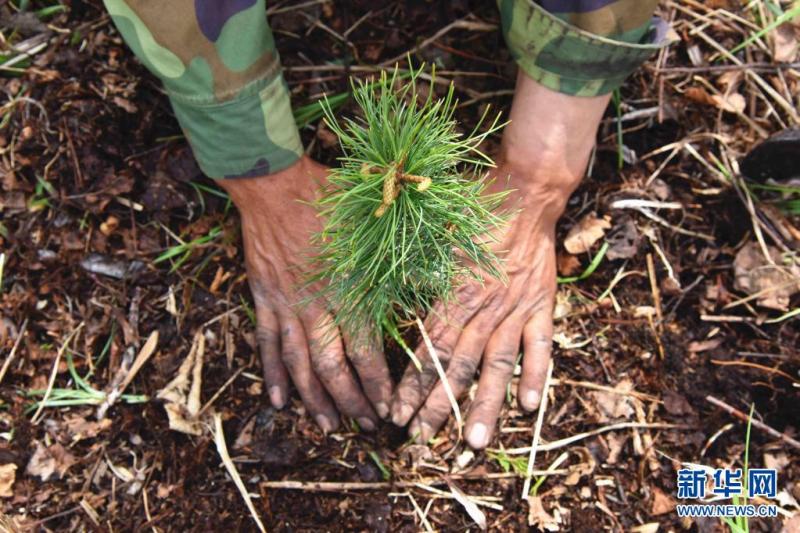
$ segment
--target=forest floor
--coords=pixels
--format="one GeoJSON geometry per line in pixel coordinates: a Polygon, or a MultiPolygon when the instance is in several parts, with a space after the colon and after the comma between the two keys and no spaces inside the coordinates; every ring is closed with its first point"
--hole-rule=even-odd
{"type": "MultiPolygon", "coordinates": [[[[305,414],[298,396],[281,412],[268,407],[262,385],[236,212],[214,182],[200,176],[160,85],[127,50],[99,1],[33,1],[24,15],[10,2],[0,3],[0,359],[0,477],[1,529],[33,531],[256,531],[255,522],[219,453],[221,439],[267,530],[475,531],[482,512],[489,529],[507,531],[728,531],[720,520],[677,518],[677,472],[686,462],[716,468],[766,467],[779,470],[775,519],[750,521],[751,531],[800,531],[800,349],[797,184],[743,178],[739,167],[747,153],[772,135],[800,124],[799,24],[786,23],[791,3],[677,0],[663,2],[659,13],[672,22],[677,43],[650,60],[622,89],[603,122],[589,176],[572,198],[559,227],[559,243],[579,233],[592,242],[588,250],[574,255],[559,247],[559,276],[588,276],[559,286],[552,387],[542,422],[533,497],[520,498],[536,417],[521,413],[512,397],[488,452],[472,453],[459,441],[453,420],[428,447],[409,444],[404,430],[386,424],[373,434],[345,430],[326,437],[305,414]],[[171,430],[159,392],[177,375],[186,359],[202,362],[198,436],[171,430]],[[120,390],[135,355],[149,356],[112,407],[98,411],[108,392],[120,390]],[[754,424],[746,447],[747,415],[752,405],[754,424]]],[[[335,165],[338,145],[313,111],[320,96],[347,92],[349,76],[365,77],[406,57],[436,65],[439,81],[454,83],[461,102],[457,117],[467,130],[487,107],[508,111],[516,70],[498,29],[499,16],[493,1],[270,1],[269,15],[295,104],[309,112],[301,131],[311,156],[335,165]]],[[[752,164],[757,168],[788,161],[766,155],[752,164]]],[[[391,354],[396,378],[407,362],[391,354]]],[[[491,154],[500,137],[492,137],[485,148],[491,154]]]]}

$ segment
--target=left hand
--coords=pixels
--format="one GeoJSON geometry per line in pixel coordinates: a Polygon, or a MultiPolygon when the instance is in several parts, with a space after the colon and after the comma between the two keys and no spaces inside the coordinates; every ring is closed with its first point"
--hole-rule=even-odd
{"type": "MultiPolygon", "coordinates": [[[[495,174],[495,187],[507,187],[512,190],[506,206],[518,212],[506,227],[494,248],[503,262],[507,277],[506,283],[486,276],[483,284],[472,281],[458,288],[452,301],[447,307],[437,304],[424,323],[457,399],[470,387],[479,363],[483,360],[477,392],[468,413],[465,432],[468,443],[477,450],[486,447],[493,434],[517,360],[521,343],[523,348],[522,373],[517,395],[519,404],[528,411],[538,408],[551,353],[553,328],[552,317],[556,289],[555,226],[576,183],[554,184],[531,179],[527,170],[502,163],[495,174]]],[[[413,417],[408,433],[424,443],[435,435],[453,410],[424,343],[420,343],[415,353],[424,366],[421,372],[410,364],[393,398],[392,415],[394,424],[405,425],[413,417]]]]}

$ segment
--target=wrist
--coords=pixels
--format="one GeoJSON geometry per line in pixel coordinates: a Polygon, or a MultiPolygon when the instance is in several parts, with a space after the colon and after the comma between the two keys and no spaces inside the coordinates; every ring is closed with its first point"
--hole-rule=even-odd
{"type": "Polygon", "coordinates": [[[316,191],[319,187],[320,166],[304,155],[294,164],[282,170],[269,174],[253,177],[218,180],[217,184],[227,192],[234,203],[240,211],[246,211],[254,209],[269,210],[273,206],[285,206],[286,202],[305,201],[309,202],[314,200],[316,191]]]}
{"type": "Polygon", "coordinates": [[[563,212],[570,197],[581,181],[581,176],[572,174],[545,164],[519,164],[501,160],[498,164],[494,182],[490,188],[490,192],[498,192],[504,190],[511,190],[505,205],[511,209],[521,209],[532,212],[536,212],[555,221],[563,212]]]}

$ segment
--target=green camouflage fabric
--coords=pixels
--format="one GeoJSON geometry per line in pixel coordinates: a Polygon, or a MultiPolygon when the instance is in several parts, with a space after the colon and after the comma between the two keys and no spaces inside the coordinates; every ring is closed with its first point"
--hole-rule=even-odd
{"type": "Polygon", "coordinates": [[[522,70],[533,79],[553,90],[573,96],[594,96],[608,94],[623,84],[626,78],[655,52],[668,44],[668,25],[653,15],[659,0],[536,0],[498,0],[504,35],[512,54],[522,70]]]}
{"type": "Polygon", "coordinates": [[[176,116],[204,173],[213,178],[243,177],[267,174],[289,167],[302,155],[303,148],[292,113],[288,89],[281,73],[280,61],[266,17],[264,0],[104,0],[105,6],[126,42],[146,67],[163,81],[176,116]]]}
{"type": "MultiPolygon", "coordinates": [[[[290,166],[301,156],[303,149],[292,113],[288,90],[281,73],[280,61],[265,14],[265,0],[103,0],[123,38],[145,66],[163,81],[176,115],[202,170],[212,178],[248,177],[272,173],[290,166]]],[[[551,89],[572,95],[587,96],[606,94],[621,85],[630,73],[666,43],[666,24],[652,17],[658,0],[498,0],[505,36],[514,57],[528,75],[551,89]]]]}

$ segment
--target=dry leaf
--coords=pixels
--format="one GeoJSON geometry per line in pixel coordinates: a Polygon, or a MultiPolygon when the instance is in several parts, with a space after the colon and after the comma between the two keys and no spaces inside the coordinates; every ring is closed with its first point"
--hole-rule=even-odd
{"type": "Polygon", "coordinates": [[[538,528],[545,531],[560,531],[559,520],[555,517],[546,512],[543,506],[541,498],[538,496],[529,496],[527,500],[529,504],[528,521],[529,526],[538,528]]]}
{"type": "Polygon", "coordinates": [[[28,475],[40,477],[41,481],[46,482],[56,471],[61,478],[71,466],[77,462],[76,458],[61,445],[57,443],[46,448],[41,442],[37,442],[37,447],[30,459],[26,469],[28,475]]]}
{"type": "Polygon", "coordinates": [[[741,94],[736,92],[732,92],[721,95],[711,95],[711,99],[715,106],[727,112],[738,114],[743,113],[746,108],[746,98],[741,94]]]}
{"type": "Polygon", "coordinates": [[[663,399],[665,410],[670,414],[676,416],[688,416],[696,413],[684,396],[674,391],[665,391],[663,399]]]}
{"type": "Polygon", "coordinates": [[[609,447],[609,452],[605,462],[611,465],[617,464],[619,458],[628,439],[629,433],[624,433],[620,435],[613,433],[606,434],[605,439],[609,447]]]}
{"type": "Polygon", "coordinates": [[[13,497],[13,485],[15,480],[17,465],[13,463],[0,465],[0,497],[5,498],[13,497]]]}
{"type": "Polygon", "coordinates": [[[711,98],[711,96],[704,88],[700,87],[691,87],[685,90],[684,95],[689,99],[697,103],[708,105],[716,105],[711,98]]]}
{"type": "Polygon", "coordinates": [[[599,218],[591,213],[583,218],[580,222],[571,228],[564,242],[565,249],[570,253],[575,255],[588,252],[597,241],[603,238],[607,230],[611,228],[609,217],[599,218]]]}
{"type": "Polygon", "coordinates": [[[717,82],[721,87],[723,92],[726,92],[730,90],[734,90],[734,92],[743,79],[743,74],[739,71],[729,71],[722,74],[717,78],[717,82]]]}
{"type": "Polygon", "coordinates": [[[585,447],[577,447],[570,450],[580,456],[580,462],[568,466],[569,473],[567,475],[564,481],[564,485],[571,487],[577,485],[581,478],[587,476],[591,476],[597,465],[591,452],[585,447]]]}
{"type": "Polygon", "coordinates": [[[559,252],[557,256],[557,271],[562,276],[572,276],[578,273],[581,269],[581,261],[574,255],[559,252]]]}
{"type": "Polygon", "coordinates": [[[651,515],[658,516],[672,512],[676,508],[676,503],[674,499],[656,487],[653,487],[653,499],[651,509],[651,515]]]}
{"type": "Polygon", "coordinates": [[[619,394],[605,391],[591,391],[590,394],[594,399],[599,413],[599,421],[602,422],[619,419],[629,419],[634,413],[634,409],[631,403],[632,398],[624,394],[633,390],[633,384],[629,379],[625,378],[616,385],[614,389],[620,392],[619,394]]]}
{"type": "Polygon", "coordinates": [[[764,453],[764,464],[765,468],[771,469],[775,469],[781,471],[789,465],[790,461],[786,453],[781,452],[776,454],[764,453]]]}
{"type": "Polygon", "coordinates": [[[780,25],[770,32],[769,37],[772,49],[773,60],[778,63],[790,63],[795,61],[800,50],[800,17],[796,17],[795,22],[788,22],[780,25]]]}
{"type": "Polygon", "coordinates": [[[763,307],[783,311],[788,310],[791,297],[800,291],[800,265],[794,263],[784,264],[780,251],[773,247],[767,247],[774,264],[769,264],[764,256],[761,246],[754,242],[748,242],[736,255],[733,265],[735,277],[734,288],[750,295],[758,294],[757,303],[763,307]]]}
{"type": "Polygon", "coordinates": [[[703,87],[691,87],[684,92],[684,95],[691,100],[701,104],[710,105],[721,109],[724,111],[734,113],[742,113],[746,108],[746,99],[739,93],[735,92],[719,95],[711,95],[703,87]]]}
{"type": "Polygon", "coordinates": [[[100,421],[90,421],[79,415],[75,415],[65,419],[64,424],[73,442],[77,442],[84,439],[93,438],[103,431],[111,427],[112,421],[106,418],[100,421]]]}
{"type": "Polygon", "coordinates": [[[164,400],[170,428],[176,431],[199,436],[203,433],[202,421],[198,418],[200,407],[200,392],[202,381],[202,373],[205,345],[205,339],[200,331],[195,336],[191,350],[181,365],[175,378],[157,393],[157,398],[164,400]]]}
{"type": "Polygon", "coordinates": [[[608,236],[607,241],[610,245],[606,257],[611,260],[620,259],[629,259],[634,257],[637,253],[642,239],[640,232],[631,218],[627,218],[622,222],[617,224],[613,231],[608,236]]]}

